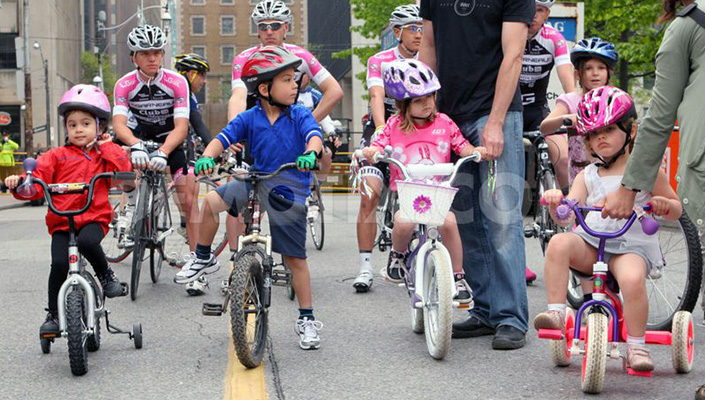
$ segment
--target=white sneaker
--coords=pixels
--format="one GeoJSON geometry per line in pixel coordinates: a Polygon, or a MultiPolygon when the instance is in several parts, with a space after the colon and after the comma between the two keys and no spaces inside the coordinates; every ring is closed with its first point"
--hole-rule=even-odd
{"type": "Polygon", "coordinates": [[[364,293],[369,291],[373,283],[373,274],[371,270],[361,270],[354,282],[353,286],[358,293],[364,293]]]}
{"type": "Polygon", "coordinates": [[[118,248],[130,248],[134,246],[134,241],[131,234],[132,219],[133,219],[135,209],[135,205],[126,204],[123,208],[123,211],[119,214],[118,219],[118,229],[119,235],[118,244],[118,248]]]}
{"type": "Polygon", "coordinates": [[[209,284],[207,278],[204,276],[200,276],[199,278],[186,284],[186,289],[187,293],[191,296],[199,296],[205,294],[209,288],[209,284]]]}
{"type": "Polygon", "coordinates": [[[299,344],[301,349],[308,350],[320,348],[320,338],[318,331],[322,329],[323,325],[320,321],[310,320],[305,317],[302,319],[297,320],[295,329],[301,338],[299,344]]]}
{"type": "Polygon", "coordinates": [[[191,253],[191,257],[184,265],[181,270],[174,277],[174,282],[178,284],[183,284],[191,282],[197,279],[204,274],[210,274],[219,270],[220,265],[216,257],[211,253],[209,260],[202,260],[197,257],[195,253],[191,253]]]}
{"type": "Polygon", "coordinates": [[[308,205],[307,220],[310,221],[315,221],[318,219],[319,213],[319,206],[317,205],[310,205],[309,207],[308,205]]]}

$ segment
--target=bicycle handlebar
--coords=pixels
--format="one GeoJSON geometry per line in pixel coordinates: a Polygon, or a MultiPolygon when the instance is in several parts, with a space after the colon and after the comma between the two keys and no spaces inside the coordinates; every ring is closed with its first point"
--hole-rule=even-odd
{"type": "Polygon", "coordinates": [[[580,226],[590,235],[599,238],[613,239],[623,235],[629,230],[637,218],[640,220],[643,232],[648,235],[653,235],[659,230],[659,223],[652,218],[645,217],[645,213],[651,211],[652,207],[648,205],[641,207],[642,212],[633,211],[632,214],[623,227],[618,232],[598,232],[591,229],[587,224],[582,213],[584,211],[602,211],[602,207],[586,207],[578,206],[577,200],[564,199],[560,200],[562,204],[557,207],[555,211],[558,219],[563,220],[567,219],[572,211],[573,212],[580,226]]]}
{"type": "Polygon", "coordinates": [[[283,172],[292,169],[297,169],[297,164],[292,162],[281,165],[278,169],[271,173],[262,172],[256,171],[249,171],[245,174],[235,174],[231,176],[238,181],[256,181],[261,182],[269,180],[273,178],[283,172]]]}

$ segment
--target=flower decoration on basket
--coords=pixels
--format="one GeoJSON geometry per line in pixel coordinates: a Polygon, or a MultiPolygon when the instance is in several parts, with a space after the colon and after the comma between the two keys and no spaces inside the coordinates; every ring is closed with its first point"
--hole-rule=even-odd
{"type": "Polygon", "coordinates": [[[414,199],[413,206],[414,210],[418,213],[423,214],[430,210],[432,203],[431,199],[427,196],[423,195],[420,195],[414,199]]]}

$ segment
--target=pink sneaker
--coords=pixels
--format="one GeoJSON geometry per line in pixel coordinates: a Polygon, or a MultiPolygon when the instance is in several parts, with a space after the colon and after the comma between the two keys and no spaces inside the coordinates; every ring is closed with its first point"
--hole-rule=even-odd
{"type": "Polygon", "coordinates": [[[538,276],[527,267],[526,268],[526,283],[529,284],[536,280],[538,276]]]}

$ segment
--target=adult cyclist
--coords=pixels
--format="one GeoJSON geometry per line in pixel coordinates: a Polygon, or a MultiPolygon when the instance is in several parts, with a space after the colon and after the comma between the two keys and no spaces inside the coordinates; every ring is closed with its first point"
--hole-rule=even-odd
{"type": "MultiPolygon", "coordinates": [[[[389,22],[398,41],[398,45],[391,49],[380,52],[369,58],[367,68],[367,83],[370,99],[369,105],[370,111],[370,117],[365,127],[360,146],[364,147],[369,145],[373,140],[375,133],[384,128],[388,118],[396,112],[395,100],[386,96],[383,83],[382,74],[385,64],[395,60],[417,58],[423,34],[423,21],[419,14],[419,7],[414,4],[397,6],[391,14],[389,22]]],[[[385,164],[381,163],[376,165],[361,168],[361,176],[363,180],[361,184],[361,198],[357,222],[357,236],[360,259],[360,268],[358,276],[353,283],[353,287],[360,293],[366,292],[372,287],[373,279],[371,256],[377,232],[375,213],[385,179],[387,169],[385,164]]]]}
{"type": "MultiPolygon", "coordinates": [[[[190,53],[175,55],[175,68],[178,73],[184,76],[189,86],[190,95],[189,102],[189,122],[190,126],[187,150],[187,160],[189,164],[189,178],[192,178],[192,166],[195,162],[197,158],[195,142],[200,138],[204,146],[208,145],[212,138],[211,134],[203,119],[196,94],[200,92],[206,84],[207,80],[207,75],[210,70],[210,66],[207,59],[197,54],[190,53]]],[[[207,277],[203,275],[196,280],[191,282],[186,285],[186,290],[189,295],[203,295],[208,287],[207,277]]],[[[182,215],[181,220],[180,233],[186,236],[186,217],[182,215]]],[[[194,184],[194,196],[198,195],[198,186],[194,184]]]]}
{"type": "MultiPolygon", "coordinates": [[[[550,15],[550,10],[555,0],[536,0],[536,11],[532,24],[529,28],[528,37],[524,52],[522,70],[519,81],[522,96],[524,128],[525,132],[539,130],[541,123],[550,112],[547,96],[547,92],[551,71],[555,64],[560,81],[565,93],[569,93],[575,90],[575,86],[568,45],[562,34],[545,23],[550,15]]],[[[559,161],[555,163],[557,178],[561,187],[568,186],[568,153],[561,156],[558,153],[559,145],[555,142],[564,142],[567,149],[567,138],[556,136],[547,137],[551,159],[559,161]]],[[[526,267],[526,282],[531,282],[536,279],[536,274],[526,267]]]]}
{"type": "MultiPolygon", "coordinates": [[[[323,96],[321,92],[310,85],[310,80],[309,76],[304,74],[301,78],[299,85],[299,93],[297,101],[297,105],[304,107],[313,112],[320,102],[323,96]]],[[[333,156],[333,149],[340,147],[341,143],[337,134],[335,126],[330,116],[327,116],[318,123],[330,142],[330,146],[325,148],[324,151],[328,152],[333,156]]],[[[322,157],[320,171],[315,172],[319,180],[323,180],[326,174],[322,171],[328,172],[331,166],[332,158],[322,157]]]]}
{"type": "MultiPolygon", "coordinates": [[[[187,230],[189,237],[196,238],[198,209],[192,210],[194,181],[193,175],[187,177],[188,165],[182,145],[188,135],[189,113],[189,90],[187,81],[183,76],[173,71],[161,68],[161,64],[167,43],[165,35],[159,27],[145,25],[134,28],[128,35],[127,42],[132,61],[138,68],[119,79],[116,83],[114,92],[113,127],[118,140],[130,147],[131,160],[134,167],[138,169],[148,168],[160,172],[165,171],[168,165],[172,177],[182,173],[186,179],[181,179],[176,182],[176,192],[187,216],[187,230]],[[148,153],[142,140],[149,140],[162,144],[157,150],[148,153]],[[130,113],[134,116],[139,129],[135,132],[128,127],[128,120],[130,113]]],[[[128,202],[127,211],[128,218],[134,211],[138,192],[124,185],[128,202]]],[[[195,247],[195,239],[191,245],[193,251],[195,247]]]]}

